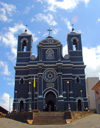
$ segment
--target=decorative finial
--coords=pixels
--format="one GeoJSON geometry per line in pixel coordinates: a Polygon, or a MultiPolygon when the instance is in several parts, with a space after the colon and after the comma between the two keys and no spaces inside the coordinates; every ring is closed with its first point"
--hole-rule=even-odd
{"type": "Polygon", "coordinates": [[[49,37],[50,35],[50,31],[52,31],[50,28],[46,30],[49,31],[49,37]]]}
{"type": "Polygon", "coordinates": [[[73,25],[74,26],[72,23],[72,31],[74,31],[73,25]]]}
{"type": "Polygon", "coordinates": [[[27,32],[27,26],[29,25],[25,25],[26,27],[25,32],[27,32]]]}

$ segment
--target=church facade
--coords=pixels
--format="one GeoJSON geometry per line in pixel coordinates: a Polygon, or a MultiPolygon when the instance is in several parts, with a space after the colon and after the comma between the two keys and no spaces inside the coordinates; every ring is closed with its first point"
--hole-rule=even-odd
{"type": "Polygon", "coordinates": [[[72,28],[72,32],[70,32],[67,36],[68,54],[66,54],[63,58],[62,53],[62,45],[60,41],[53,38],[49,35],[46,39],[40,41],[37,46],[37,57],[33,55],[32,54],[32,44],[33,40],[32,35],[27,33],[27,29],[24,34],[18,35],[18,40],[17,59],[15,69],[15,83],[14,100],[13,107],[16,107],[18,112],[23,111],[29,111],[34,109],[38,109],[43,112],[43,108],[45,104],[46,106],[46,111],[50,110],[49,109],[49,106],[51,106],[51,111],[63,111],[68,110],[77,111],[81,111],[86,107],[88,106],[86,92],[85,71],[84,73],[85,66],[83,60],[82,50],[81,35],[73,30],[72,28]],[[36,84],[33,86],[34,82],[36,84]]]}

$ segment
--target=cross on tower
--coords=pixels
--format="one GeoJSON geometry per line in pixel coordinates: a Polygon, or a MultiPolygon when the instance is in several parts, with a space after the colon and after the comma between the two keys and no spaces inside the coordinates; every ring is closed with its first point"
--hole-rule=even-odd
{"type": "Polygon", "coordinates": [[[72,31],[74,31],[74,27],[73,29],[74,24],[72,24],[72,31]]]}
{"type": "Polygon", "coordinates": [[[26,27],[25,32],[27,32],[27,26],[29,25],[25,25],[26,27]]]}
{"type": "Polygon", "coordinates": [[[27,27],[29,25],[25,25],[27,29],[27,27]]]}
{"type": "Polygon", "coordinates": [[[46,30],[49,31],[49,37],[50,35],[50,31],[52,31],[50,28],[46,30]]]}

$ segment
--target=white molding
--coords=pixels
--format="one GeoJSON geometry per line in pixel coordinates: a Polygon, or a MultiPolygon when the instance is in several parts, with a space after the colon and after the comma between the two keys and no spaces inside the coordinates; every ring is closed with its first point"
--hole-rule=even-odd
{"type": "Polygon", "coordinates": [[[22,97],[18,99],[18,103],[20,103],[21,99],[25,104],[26,102],[26,100],[22,97]]]}
{"type": "Polygon", "coordinates": [[[31,53],[31,51],[25,51],[27,52],[21,51],[17,51],[17,53],[31,53]]]}
{"type": "Polygon", "coordinates": [[[57,95],[53,90],[49,90],[45,92],[44,95],[44,99],[46,95],[48,92],[51,92],[55,94],[55,95],[57,99],[57,95]]]}

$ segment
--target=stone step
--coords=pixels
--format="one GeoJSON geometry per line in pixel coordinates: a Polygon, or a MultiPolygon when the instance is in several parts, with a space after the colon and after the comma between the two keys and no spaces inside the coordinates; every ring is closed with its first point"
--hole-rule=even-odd
{"type": "Polygon", "coordinates": [[[52,124],[66,124],[66,119],[64,119],[64,114],[60,112],[60,113],[55,112],[57,113],[53,112],[55,113],[51,112],[45,112],[43,113],[35,114],[34,121],[33,119],[33,124],[37,125],[41,125],[52,124]]]}

